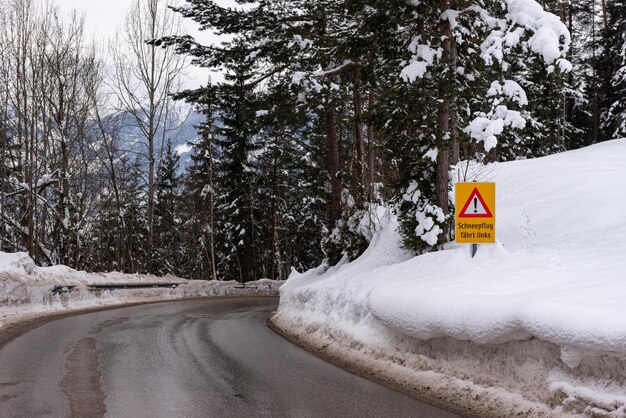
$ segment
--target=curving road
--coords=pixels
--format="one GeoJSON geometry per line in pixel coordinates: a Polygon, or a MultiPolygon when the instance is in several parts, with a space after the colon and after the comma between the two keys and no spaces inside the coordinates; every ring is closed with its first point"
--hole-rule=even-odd
{"type": "Polygon", "coordinates": [[[457,416],[346,372],[323,361],[279,337],[265,326],[265,320],[277,305],[277,298],[247,298],[243,299],[219,299],[151,304],[83,314],[53,321],[27,332],[0,349],[0,417],[130,417],[406,417],[448,418],[457,416]]]}

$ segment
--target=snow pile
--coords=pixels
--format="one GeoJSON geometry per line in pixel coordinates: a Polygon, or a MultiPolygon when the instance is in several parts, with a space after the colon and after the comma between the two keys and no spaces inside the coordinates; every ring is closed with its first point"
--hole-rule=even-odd
{"type": "Polygon", "coordinates": [[[441,379],[454,378],[472,382],[476,389],[495,385],[522,396],[528,401],[548,406],[552,412],[598,416],[626,416],[626,210],[626,140],[615,140],[584,149],[537,159],[470,168],[470,180],[497,182],[497,244],[480,246],[476,258],[471,258],[467,246],[449,245],[447,250],[410,258],[401,249],[392,214],[381,219],[381,227],[368,250],[356,261],[329,269],[323,267],[301,274],[294,273],[281,290],[281,303],[275,321],[282,328],[305,327],[308,333],[351,349],[365,351],[411,368],[416,358],[428,358],[426,370],[437,368],[441,379]]]}
{"type": "Polygon", "coordinates": [[[0,274],[5,273],[16,275],[29,275],[36,271],[37,267],[33,260],[29,257],[27,253],[8,253],[0,252],[0,274]]]}
{"type": "Polygon", "coordinates": [[[265,279],[243,285],[233,281],[221,281],[187,280],[172,276],[158,277],[150,275],[132,275],[115,272],[98,274],[75,270],[66,266],[38,267],[26,253],[0,253],[0,328],[5,323],[18,321],[22,318],[37,314],[124,304],[219,296],[277,296],[281,282],[265,279]]]}

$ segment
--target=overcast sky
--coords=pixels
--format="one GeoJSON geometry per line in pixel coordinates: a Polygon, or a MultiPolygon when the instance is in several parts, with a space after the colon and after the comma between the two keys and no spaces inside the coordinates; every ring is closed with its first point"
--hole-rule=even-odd
{"type": "Polygon", "coordinates": [[[61,8],[64,12],[68,12],[73,9],[85,13],[86,25],[88,31],[95,35],[97,40],[101,41],[108,37],[112,36],[116,31],[124,22],[125,15],[130,5],[130,0],[106,0],[102,1],[96,0],[54,0],[61,8]]]}
{"type": "MultiPolygon", "coordinates": [[[[98,43],[102,43],[111,38],[124,23],[125,17],[133,0],[53,0],[64,12],[68,13],[73,9],[85,14],[85,24],[88,36],[93,36],[98,43]]],[[[217,38],[205,32],[201,32],[197,30],[197,25],[189,19],[183,19],[182,24],[186,31],[205,44],[215,42],[217,38]]],[[[193,87],[205,83],[210,73],[206,70],[197,68],[188,70],[191,80],[185,83],[187,87],[193,87]]],[[[222,5],[227,6],[236,4],[234,0],[223,0],[218,2],[222,5]]],[[[213,74],[212,78],[221,78],[219,75],[213,74]]]]}

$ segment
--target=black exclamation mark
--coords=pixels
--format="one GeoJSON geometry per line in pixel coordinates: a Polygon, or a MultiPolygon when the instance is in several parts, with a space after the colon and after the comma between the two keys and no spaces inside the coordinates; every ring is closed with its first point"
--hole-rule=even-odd
{"type": "Polygon", "coordinates": [[[477,213],[477,197],[474,197],[474,213],[477,213]]]}

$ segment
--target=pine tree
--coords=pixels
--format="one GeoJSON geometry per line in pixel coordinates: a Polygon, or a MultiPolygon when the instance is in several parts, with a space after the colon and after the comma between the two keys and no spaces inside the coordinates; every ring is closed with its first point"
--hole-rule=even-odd
{"type": "Polygon", "coordinates": [[[181,195],[178,171],[180,157],[172,149],[171,140],[167,140],[165,157],[161,163],[156,185],[156,197],[154,217],[155,243],[152,256],[153,271],[161,275],[168,274],[179,274],[180,270],[177,265],[182,255],[180,221],[180,203],[181,195]]]}
{"type": "Polygon", "coordinates": [[[120,221],[120,215],[117,210],[114,198],[106,193],[99,199],[97,203],[99,210],[93,222],[94,226],[93,230],[88,231],[91,241],[87,243],[89,249],[86,259],[86,264],[89,269],[96,271],[126,271],[125,266],[126,256],[124,241],[124,237],[125,233],[123,225],[120,221]]]}
{"type": "Polygon", "coordinates": [[[147,209],[144,190],[138,175],[141,171],[142,163],[139,159],[132,161],[131,169],[124,172],[123,185],[123,193],[122,200],[124,203],[122,215],[122,223],[124,230],[125,270],[127,273],[148,273],[149,258],[151,254],[147,253],[145,243],[148,237],[148,222],[147,209]]]}
{"type": "MultiPolygon", "coordinates": [[[[259,275],[269,275],[285,277],[293,260],[305,268],[311,265],[309,261],[297,261],[297,245],[293,230],[285,231],[287,225],[296,229],[295,220],[304,216],[311,221],[312,235],[319,234],[326,216],[307,210],[295,214],[290,210],[300,200],[285,192],[292,187],[303,197],[306,189],[297,187],[308,183],[290,175],[301,170],[302,162],[289,161],[296,155],[290,151],[297,141],[293,138],[303,133],[299,130],[308,120],[298,127],[288,120],[289,116],[279,107],[266,106],[267,118],[261,118],[244,107],[241,92],[246,90],[251,94],[260,82],[268,83],[266,88],[288,93],[289,106],[297,107],[301,118],[312,114],[297,99],[303,97],[292,90],[294,74],[306,67],[314,67],[302,36],[294,33],[312,30],[311,20],[315,26],[323,16],[293,20],[295,28],[285,27],[283,19],[292,19],[299,6],[292,3],[262,2],[250,13],[221,8],[214,3],[197,1],[191,8],[181,9],[183,15],[193,18],[206,27],[214,27],[221,32],[236,34],[237,41],[218,50],[201,47],[188,38],[172,38],[163,40],[164,44],[175,43],[179,51],[190,54],[206,65],[220,67],[234,74],[229,85],[218,86],[219,113],[217,118],[224,127],[217,127],[214,139],[216,150],[215,188],[217,199],[215,232],[220,234],[219,244],[229,246],[219,249],[217,258],[223,273],[230,278],[242,265],[242,257],[250,262],[259,275]],[[253,255],[246,249],[237,250],[238,243],[257,242],[253,255]],[[252,127],[261,119],[269,122],[264,128],[254,127],[247,133],[243,121],[252,127]],[[256,142],[245,145],[245,140],[235,141],[236,136],[248,136],[256,142]],[[247,207],[250,216],[241,219],[243,207],[247,207]],[[246,240],[236,240],[236,234],[243,234],[246,240]],[[246,167],[242,171],[242,161],[246,161],[246,167]],[[269,205],[258,205],[264,201],[269,201],[269,205]],[[271,249],[265,252],[263,244],[271,249]],[[248,219],[247,226],[240,225],[248,219]]],[[[303,198],[300,210],[312,207],[308,202],[321,202],[316,198],[303,198]]],[[[308,248],[306,259],[319,260],[319,252],[308,248]]],[[[319,165],[312,176],[319,185],[319,165]]],[[[304,146],[310,146],[310,139],[300,138],[304,146]]],[[[200,94],[195,94],[193,101],[202,100],[200,94]]],[[[339,176],[328,176],[335,180],[339,176]]]]}
{"type": "Polygon", "coordinates": [[[215,175],[217,146],[215,139],[215,126],[217,114],[216,105],[216,87],[210,84],[202,88],[181,93],[181,97],[195,104],[197,110],[205,115],[206,121],[198,127],[199,137],[193,144],[192,163],[188,168],[185,176],[181,215],[185,250],[181,262],[185,277],[197,279],[205,279],[209,278],[216,280],[222,276],[218,274],[216,267],[215,212],[217,189],[215,181],[215,175]]]}
{"type": "MultiPolygon", "coordinates": [[[[532,126],[532,113],[523,110],[529,99],[524,88],[532,85],[532,64],[541,71],[561,73],[568,70],[570,64],[562,58],[569,44],[569,33],[556,16],[546,13],[537,5],[528,9],[508,10],[505,2],[494,0],[476,6],[467,2],[452,8],[451,2],[443,0],[435,5],[423,3],[416,7],[417,24],[410,26],[413,39],[410,44],[411,56],[401,75],[408,81],[421,84],[418,88],[430,92],[427,97],[436,99],[435,111],[426,106],[414,116],[415,121],[422,118],[423,122],[413,126],[409,134],[417,139],[413,161],[400,163],[415,173],[406,187],[396,196],[400,210],[401,228],[407,245],[418,251],[429,248],[448,239],[448,221],[451,217],[452,208],[449,201],[450,167],[460,159],[481,159],[526,138],[514,132],[528,126],[532,126]],[[549,31],[558,42],[546,44],[535,34],[540,30],[549,31]],[[434,174],[428,163],[428,157],[436,162],[434,174]],[[432,123],[433,114],[437,115],[436,124],[432,123]],[[473,143],[482,145],[482,149],[477,149],[473,143]]],[[[513,150],[506,158],[515,157],[518,150],[513,150]]],[[[406,146],[406,141],[400,140],[400,147],[406,146]]],[[[550,97],[561,97],[558,92],[550,97]]],[[[545,132],[557,132],[554,128],[545,132]]]]}
{"type": "Polygon", "coordinates": [[[260,217],[265,233],[260,237],[268,237],[266,244],[270,251],[262,254],[262,262],[269,278],[287,279],[292,267],[302,270],[314,267],[322,261],[322,253],[319,245],[326,222],[325,215],[327,203],[326,191],[324,189],[325,179],[319,177],[319,167],[315,155],[321,153],[320,145],[309,132],[307,113],[298,108],[298,103],[285,84],[277,82],[263,95],[261,105],[264,109],[258,112],[257,119],[263,128],[261,134],[265,139],[264,151],[260,156],[260,173],[262,193],[268,203],[260,207],[260,217]]]}
{"type": "Polygon", "coordinates": [[[119,200],[110,189],[105,189],[96,203],[98,210],[90,227],[84,234],[91,239],[87,244],[86,266],[90,269],[97,271],[118,271],[129,273],[146,272],[148,255],[143,244],[147,236],[147,229],[146,206],[143,198],[144,194],[138,175],[142,163],[137,160],[132,161],[127,154],[122,154],[116,164],[116,170],[119,182],[118,186],[119,200]]]}
{"type": "Polygon", "coordinates": [[[246,282],[257,278],[258,225],[257,210],[258,197],[257,192],[258,170],[255,152],[262,148],[254,123],[256,114],[256,108],[254,92],[249,84],[252,70],[245,47],[241,46],[236,50],[239,56],[234,61],[230,73],[225,76],[227,81],[218,86],[218,102],[221,126],[217,128],[216,142],[219,148],[219,166],[216,172],[216,181],[220,193],[217,197],[218,226],[222,244],[224,248],[221,263],[225,275],[246,282]]]}

